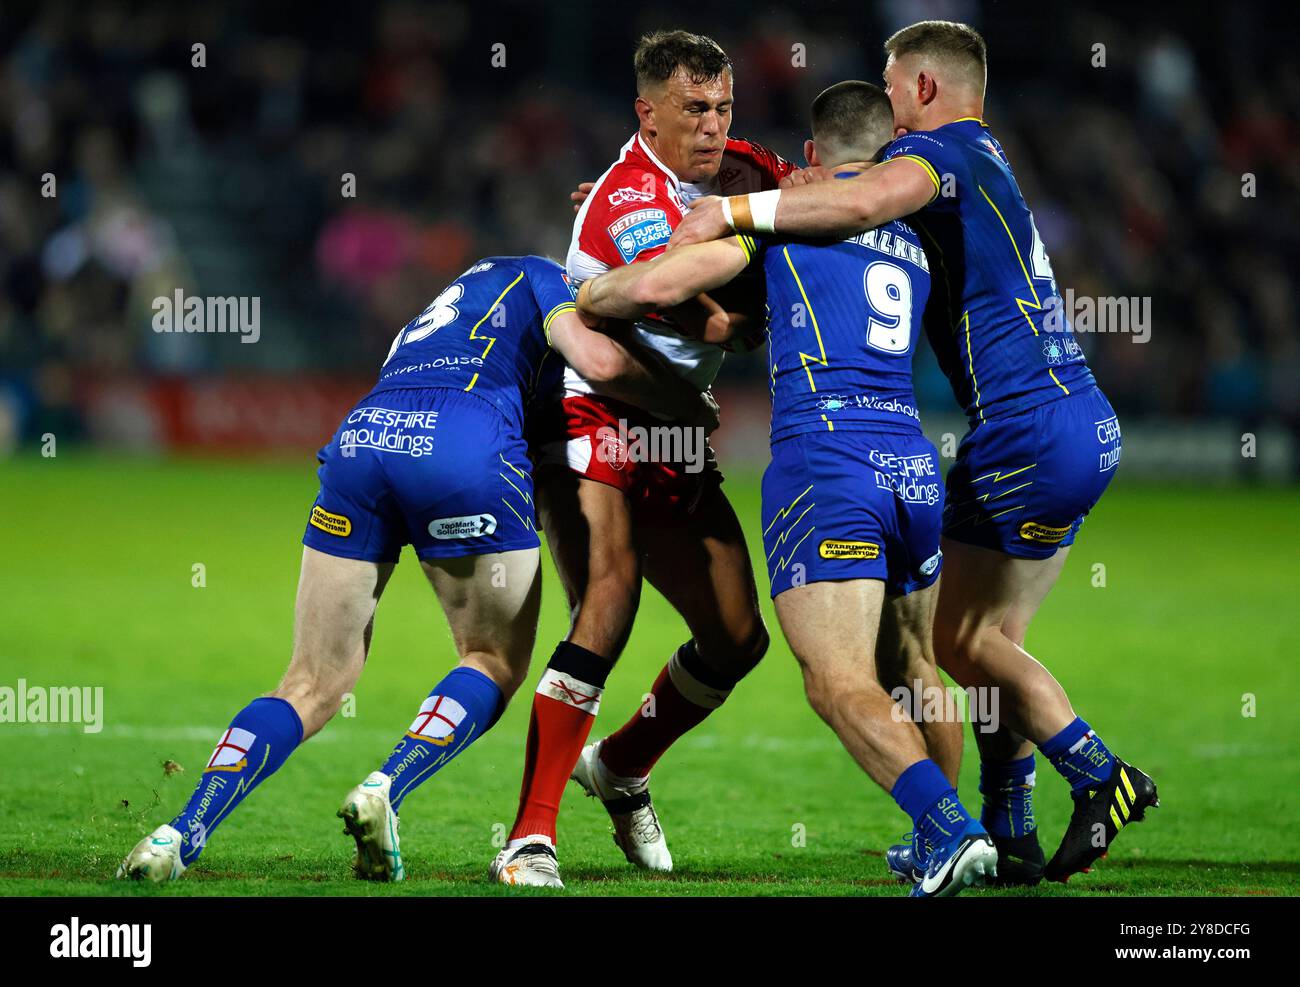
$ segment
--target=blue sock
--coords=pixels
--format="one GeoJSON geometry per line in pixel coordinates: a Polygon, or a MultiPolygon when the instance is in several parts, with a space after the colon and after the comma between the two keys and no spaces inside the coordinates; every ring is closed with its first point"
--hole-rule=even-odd
{"type": "Polygon", "coordinates": [[[1021,837],[1037,829],[1033,811],[1032,794],[1035,778],[1035,763],[1032,753],[1026,757],[1011,761],[981,761],[980,781],[979,788],[983,798],[980,820],[987,831],[997,837],[1021,837]]]}
{"type": "Polygon", "coordinates": [[[504,709],[504,698],[500,689],[489,677],[474,669],[461,666],[454,669],[436,685],[421,706],[417,717],[380,770],[392,779],[390,799],[396,812],[406,795],[431,776],[491,727],[504,709]]]}
{"type": "Polygon", "coordinates": [[[1113,770],[1114,757],[1104,743],[1099,739],[1084,720],[1077,718],[1046,743],[1040,745],[1040,750],[1071,786],[1073,792],[1096,786],[1108,780],[1113,770]]]}
{"type": "Polygon", "coordinates": [[[217,825],[258,785],[277,770],[302,741],[303,729],[299,716],[290,703],[280,698],[264,697],[254,700],[236,715],[221,738],[203,773],[202,778],[184,809],[170,824],[182,834],[181,860],[187,866],[197,859],[217,825]]]}
{"type": "Polygon", "coordinates": [[[958,800],[956,791],[935,762],[927,758],[912,765],[901,774],[890,793],[902,810],[911,817],[915,828],[927,842],[937,847],[948,843],[974,821],[958,800]]]}

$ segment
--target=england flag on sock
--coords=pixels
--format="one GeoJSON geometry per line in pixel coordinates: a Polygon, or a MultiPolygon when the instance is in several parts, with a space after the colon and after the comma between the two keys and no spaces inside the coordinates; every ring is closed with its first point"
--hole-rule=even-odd
{"type": "Polygon", "coordinates": [[[247,765],[247,755],[256,739],[254,734],[244,729],[232,727],[227,729],[214,751],[204,771],[240,771],[247,765]]]}
{"type": "Polygon", "coordinates": [[[425,699],[417,716],[408,731],[408,735],[416,739],[425,740],[439,746],[447,746],[455,740],[454,731],[467,714],[466,709],[449,696],[431,695],[425,699]]]}

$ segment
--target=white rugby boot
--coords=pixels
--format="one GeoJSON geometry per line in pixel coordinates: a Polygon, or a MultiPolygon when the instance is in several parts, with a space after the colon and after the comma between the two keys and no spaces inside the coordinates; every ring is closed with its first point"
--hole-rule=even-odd
{"type": "Polygon", "coordinates": [[[541,836],[515,847],[507,847],[501,850],[489,868],[489,880],[508,885],[563,888],[564,884],[560,878],[556,853],[550,842],[541,836]]]}
{"type": "Polygon", "coordinates": [[[356,841],[356,857],[353,865],[354,873],[359,879],[386,882],[398,882],[404,880],[405,873],[401,855],[398,832],[400,821],[390,802],[391,777],[376,770],[346,796],[337,814],[344,822],[344,832],[356,841]]]}
{"type": "Polygon", "coordinates": [[[164,824],[139,842],[125,858],[115,874],[118,879],[148,880],[158,884],[178,879],[187,868],[181,861],[182,834],[169,824],[164,824]]]}
{"type": "Polygon", "coordinates": [[[672,859],[648,789],[648,779],[622,779],[612,775],[601,762],[598,756],[603,740],[587,745],[582,751],[570,777],[581,785],[589,797],[599,798],[608,812],[614,827],[613,839],[630,863],[647,870],[666,872],[672,871],[672,859]]]}

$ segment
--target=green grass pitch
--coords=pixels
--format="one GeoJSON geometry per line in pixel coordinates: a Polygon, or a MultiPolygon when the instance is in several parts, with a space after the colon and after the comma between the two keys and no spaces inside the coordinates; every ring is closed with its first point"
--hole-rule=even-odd
{"type": "MultiPolygon", "coordinates": [[[[103,732],[87,735],[80,726],[0,723],[0,895],[494,895],[508,893],[484,878],[517,802],[529,693],[567,618],[548,560],[542,618],[530,681],[495,730],[405,802],[402,835],[409,880],[380,887],[350,879],[352,844],[333,815],[343,794],[380,763],[432,685],[455,662],[446,626],[408,548],[380,606],[369,664],[355,692],[355,716],[336,718],[224,823],[201,860],[177,885],[159,889],[111,880],[119,860],[141,836],[173,815],[186,799],[221,729],[241,705],[274,687],[287,661],[302,528],[315,490],[314,462],[159,461],[72,455],[18,459],[0,465],[4,574],[0,622],[0,686],[103,686],[103,732]],[[192,587],[193,564],[206,567],[206,587],[192,587]],[[167,759],[185,770],[165,777],[167,759]]],[[[1122,474],[1084,530],[1063,577],[1031,630],[1027,647],[1055,671],[1077,707],[1114,749],[1157,778],[1163,806],[1125,833],[1092,875],[1022,893],[1038,895],[1296,895],[1300,862],[1296,574],[1300,524],[1295,490],[1150,488],[1126,483],[1122,474]],[[1094,564],[1104,565],[1105,587],[1094,586],[1094,564]]],[[[678,870],[648,879],[629,867],[611,842],[604,812],[570,785],[560,819],[560,858],[568,895],[900,895],[884,871],[882,850],[910,827],[890,799],[863,776],[803,699],[799,674],[764,600],[775,643],[765,660],[722,709],[666,756],[655,773],[655,796],[678,870]]],[[[632,641],[611,679],[594,737],[626,719],[685,630],[661,598],[647,588],[632,641]]],[[[1045,848],[1052,853],[1069,813],[1066,788],[1039,758],[1038,812],[1045,848]]],[[[736,474],[725,486],[757,547],[758,478],[736,474]]],[[[977,805],[977,761],[968,735],[960,794],[977,805]]]]}

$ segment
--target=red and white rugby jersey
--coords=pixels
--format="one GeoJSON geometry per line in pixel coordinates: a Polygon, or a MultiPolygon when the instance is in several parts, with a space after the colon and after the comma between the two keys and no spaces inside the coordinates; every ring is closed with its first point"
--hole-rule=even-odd
{"type": "MultiPolygon", "coordinates": [[[[718,174],[707,182],[686,184],[658,160],[638,132],[624,145],[616,162],[601,176],[577,215],[566,263],[567,273],[579,283],[617,266],[655,258],[662,253],[691,200],[708,195],[733,195],[775,188],[781,179],[796,167],[757,143],[729,137],[718,174]]],[[[711,386],[724,356],[721,348],[681,336],[666,317],[647,317],[636,327],[643,342],[664,356],[677,372],[701,390],[711,386]]],[[[569,367],[564,377],[564,395],[590,393],[596,390],[569,367]]]]}

